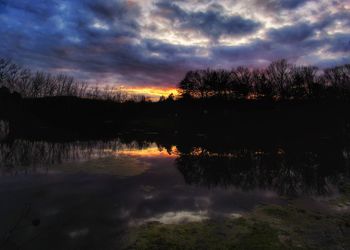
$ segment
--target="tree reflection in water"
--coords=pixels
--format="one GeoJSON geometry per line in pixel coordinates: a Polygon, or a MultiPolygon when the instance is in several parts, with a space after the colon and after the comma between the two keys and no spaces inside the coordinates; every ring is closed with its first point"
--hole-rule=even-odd
{"type": "Polygon", "coordinates": [[[239,149],[228,152],[215,153],[202,148],[194,148],[188,152],[184,152],[176,159],[176,163],[179,170],[183,175],[187,183],[211,187],[220,186],[226,187],[231,186],[237,187],[244,190],[263,189],[270,189],[276,191],[282,195],[294,195],[303,193],[314,194],[326,194],[331,192],[332,187],[340,182],[349,176],[349,149],[343,149],[335,147],[319,147],[311,149],[297,148],[284,149],[280,148],[268,149],[239,149]]]}
{"type": "Polygon", "coordinates": [[[10,143],[0,143],[0,173],[7,174],[34,173],[40,171],[40,172],[49,170],[50,166],[68,162],[85,161],[100,158],[107,157],[114,154],[119,151],[126,150],[131,148],[141,150],[148,147],[151,144],[146,142],[142,143],[134,142],[126,144],[122,143],[120,140],[102,141],[95,141],[58,143],[54,143],[42,141],[36,141],[16,140],[10,143]]]}
{"type": "Polygon", "coordinates": [[[136,158],[145,157],[174,158],[176,166],[183,176],[187,184],[211,187],[233,187],[245,190],[263,189],[275,191],[282,195],[315,194],[327,194],[332,193],[334,187],[349,177],[349,163],[350,149],[344,146],[331,145],[322,145],[283,147],[259,147],[213,148],[208,149],[204,146],[194,146],[190,147],[181,144],[163,147],[161,143],[153,143],[145,141],[133,141],[126,143],[118,140],[59,143],[52,143],[41,141],[33,141],[17,140],[10,143],[0,143],[0,173],[9,175],[50,171],[50,166],[63,163],[96,159],[118,154],[136,158]]]}

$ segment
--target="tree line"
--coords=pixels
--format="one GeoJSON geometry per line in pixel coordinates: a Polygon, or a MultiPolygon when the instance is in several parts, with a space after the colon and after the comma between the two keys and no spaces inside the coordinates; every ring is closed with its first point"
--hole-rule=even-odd
{"type": "Polygon", "coordinates": [[[346,99],[350,98],[350,64],[335,67],[321,70],[313,66],[298,66],[290,64],[287,60],[283,59],[271,63],[268,67],[251,69],[243,66],[237,67],[231,70],[221,69],[215,69],[195,70],[187,72],[185,76],[178,85],[182,98],[217,98],[230,100],[245,99],[291,100],[294,99],[312,99],[329,98],[346,99]]]}
{"type": "MultiPolygon", "coordinates": [[[[193,98],[198,98],[202,99],[213,98],[228,100],[253,99],[280,100],[296,100],[334,98],[339,99],[350,99],[350,64],[338,66],[322,70],[312,66],[298,66],[290,64],[287,60],[283,59],[271,63],[268,67],[252,69],[244,66],[236,67],[231,70],[219,69],[192,70],[188,72],[178,85],[180,97],[184,99],[193,98]]],[[[39,71],[33,72],[14,63],[10,60],[0,58],[0,87],[4,87],[13,93],[17,93],[24,97],[33,98],[59,96],[72,96],[84,98],[106,100],[117,102],[135,101],[140,102],[148,101],[145,96],[137,95],[130,95],[124,91],[110,87],[93,87],[85,82],[78,81],[72,77],[62,74],[55,75],[39,71]]],[[[159,101],[172,101],[176,98],[172,95],[167,98],[161,97],[159,101]]]]}
{"type": "Polygon", "coordinates": [[[113,87],[105,86],[104,87],[92,86],[87,83],[82,81],[78,81],[72,77],[62,74],[58,74],[56,75],[39,71],[34,72],[28,69],[22,67],[12,62],[11,60],[0,58],[0,87],[6,88],[10,93],[17,93],[26,98],[54,97],[57,96],[69,96],[101,100],[105,100],[117,102],[133,101],[137,102],[146,101],[146,97],[139,95],[130,95],[124,91],[113,87]]]}

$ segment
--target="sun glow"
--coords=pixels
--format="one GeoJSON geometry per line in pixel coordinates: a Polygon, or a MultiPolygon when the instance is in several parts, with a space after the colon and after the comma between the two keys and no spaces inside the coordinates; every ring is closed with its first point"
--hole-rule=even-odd
{"type": "Polygon", "coordinates": [[[177,95],[178,97],[179,93],[178,89],[174,88],[169,88],[163,87],[165,88],[155,87],[122,87],[121,89],[127,93],[133,95],[143,95],[149,98],[153,101],[157,101],[162,96],[167,97],[172,94],[176,97],[177,95]]]}

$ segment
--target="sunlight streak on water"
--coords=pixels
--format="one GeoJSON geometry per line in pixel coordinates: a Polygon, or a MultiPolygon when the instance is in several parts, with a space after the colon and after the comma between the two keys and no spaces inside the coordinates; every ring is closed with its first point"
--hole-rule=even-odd
{"type": "Polygon", "coordinates": [[[133,148],[119,150],[115,152],[115,154],[133,157],[140,157],[145,158],[143,157],[150,158],[174,158],[178,157],[179,153],[176,147],[177,146],[172,146],[171,150],[168,151],[163,148],[159,147],[155,144],[153,144],[149,146],[149,147],[141,149],[133,148]]]}
{"type": "MultiPolygon", "coordinates": [[[[179,152],[176,146],[172,146],[169,150],[154,143],[147,143],[140,145],[133,142],[126,145],[118,140],[107,142],[75,142],[64,144],[59,143],[37,142],[32,142],[19,140],[9,144],[0,144],[0,174],[5,175],[12,174],[16,175],[21,174],[39,174],[78,171],[97,173],[106,173],[113,174],[124,172],[129,169],[139,169],[138,174],[148,169],[149,164],[146,159],[174,159],[179,156],[179,152]]],[[[126,176],[133,175],[133,174],[127,172],[126,176]]]]}

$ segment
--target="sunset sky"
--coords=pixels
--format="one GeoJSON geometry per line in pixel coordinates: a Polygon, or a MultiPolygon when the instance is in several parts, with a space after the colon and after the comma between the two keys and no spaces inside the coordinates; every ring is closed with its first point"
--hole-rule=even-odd
{"type": "Polygon", "coordinates": [[[50,72],[62,72],[93,84],[113,84],[135,92],[164,91],[168,94],[188,70],[208,67],[219,68],[229,68],[240,65],[263,67],[273,60],[286,58],[291,62],[299,64],[312,64],[322,67],[326,67],[350,62],[350,0],[224,0],[220,1],[200,0],[189,1],[181,0],[166,1],[161,0],[16,0],[0,0],[0,56],[13,59],[13,61],[35,70],[44,70],[50,72]]]}

